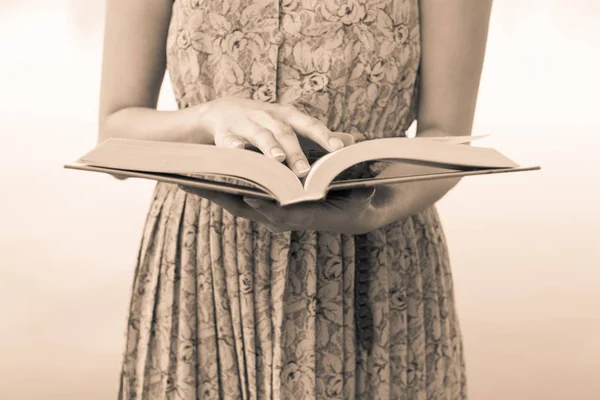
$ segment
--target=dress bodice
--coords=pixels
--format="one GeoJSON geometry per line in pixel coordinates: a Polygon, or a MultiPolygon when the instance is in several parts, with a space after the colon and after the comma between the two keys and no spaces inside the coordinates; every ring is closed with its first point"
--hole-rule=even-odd
{"type": "Polygon", "coordinates": [[[420,53],[419,8],[416,0],[175,0],[167,45],[167,66],[178,105],[182,108],[228,95],[293,105],[306,113],[323,121],[331,130],[352,133],[357,142],[374,138],[402,136],[415,119],[420,53]]]}

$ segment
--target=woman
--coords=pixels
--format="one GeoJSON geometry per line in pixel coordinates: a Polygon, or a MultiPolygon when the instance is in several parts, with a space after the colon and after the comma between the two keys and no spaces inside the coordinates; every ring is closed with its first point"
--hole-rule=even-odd
{"type": "MultiPolygon", "coordinates": [[[[378,186],[376,190],[357,190],[321,201],[280,208],[273,203],[158,183],[144,229],[135,276],[119,398],[124,399],[461,399],[467,398],[463,347],[456,313],[446,242],[434,204],[458,182],[448,179],[405,185],[378,186]]],[[[262,0],[252,1],[230,0],[108,0],[100,111],[100,138],[123,137],[216,144],[220,146],[254,146],[267,155],[287,164],[300,178],[307,174],[311,160],[303,153],[303,143],[314,142],[330,152],[355,141],[402,135],[416,118],[418,136],[470,134],[485,48],[491,0],[262,0]],[[167,68],[180,110],[167,112],[155,110],[161,82],[167,68]]],[[[419,168],[388,162],[365,163],[347,171],[347,176],[384,176],[419,168]]]]}

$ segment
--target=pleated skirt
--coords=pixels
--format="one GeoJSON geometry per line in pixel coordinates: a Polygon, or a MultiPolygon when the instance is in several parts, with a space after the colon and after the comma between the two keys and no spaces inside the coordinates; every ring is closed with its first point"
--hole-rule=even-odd
{"type": "Polygon", "coordinates": [[[402,221],[395,222],[363,235],[350,235],[321,231],[298,231],[271,233],[260,223],[237,217],[206,199],[181,191],[174,185],[157,183],[144,228],[134,275],[118,399],[123,400],[203,399],[210,400],[263,400],[354,399],[451,400],[467,398],[463,345],[454,302],[453,285],[446,241],[435,206],[402,221]]]}

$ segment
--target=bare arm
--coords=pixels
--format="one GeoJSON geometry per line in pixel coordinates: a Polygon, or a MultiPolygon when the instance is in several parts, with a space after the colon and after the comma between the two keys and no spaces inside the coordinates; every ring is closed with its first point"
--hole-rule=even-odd
{"type": "Polygon", "coordinates": [[[186,142],[215,145],[221,147],[237,147],[249,144],[261,150],[264,154],[286,163],[301,178],[311,170],[297,136],[311,140],[331,152],[345,144],[319,120],[302,113],[294,107],[268,103],[262,101],[232,97],[220,98],[175,111],[156,111],[159,93],[166,69],[166,46],[173,4],[173,0],[107,0],[99,121],[99,142],[111,137],[121,137],[161,141],[186,142]]]}
{"type": "MultiPolygon", "coordinates": [[[[421,82],[417,121],[417,136],[469,135],[471,133],[486,44],[492,0],[420,0],[422,54],[420,71],[421,82]]],[[[382,190],[381,198],[394,199],[390,201],[381,200],[386,209],[382,214],[385,223],[413,215],[429,207],[440,199],[459,182],[460,178],[445,179],[387,186],[388,190],[382,190]]],[[[418,174],[422,172],[420,165],[392,164],[378,177],[393,176],[398,172],[418,174]]],[[[379,201],[376,194],[374,202],[379,201]]]]}
{"type": "Polygon", "coordinates": [[[172,0],[107,0],[99,117],[99,141],[112,137],[124,137],[140,139],[178,141],[191,141],[210,144],[214,143],[212,136],[198,131],[197,126],[192,123],[202,111],[201,106],[179,111],[156,111],[157,102],[166,67],[166,43],[171,14],[172,0]]]}
{"type": "Polygon", "coordinates": [[[440,130],[449,135],[467,135],[471,133],[486,44],[492,0],[420,0],[422,54],[420,73],[421,77],[420,98],[418,106],[418,124],[417,135],[429,130],[440,130]]]}

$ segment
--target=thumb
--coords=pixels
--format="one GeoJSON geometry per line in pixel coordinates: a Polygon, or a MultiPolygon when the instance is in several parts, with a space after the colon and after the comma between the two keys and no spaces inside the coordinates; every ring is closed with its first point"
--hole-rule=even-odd
{"type": "Polygon", "coordinates": [[[368,201],[374,196],[375,192],[375,187],[354,187],[354,188],[334,190],[327,193],[327,199],[331,200],[349,202],[359,202],[363,200],[368,201]]]}
{"type": "Polygon", "coordinates": [[[375,187],[368,187],[364,188],[363,187],[359,188],[352,188],[350,191],[347,202],[347,208],[351,210],[358,211],[368,207],[372,200],[374,196],[376,191],[375,187]]]}
{"type": "Polygon", "coordinates": [[[364,187],[352,188],[350,192],[351,199],[352,198],[360,201],[369,202],[374,196],[376,191],[376,187],[372,186],[370,187],[364,187]]]}

